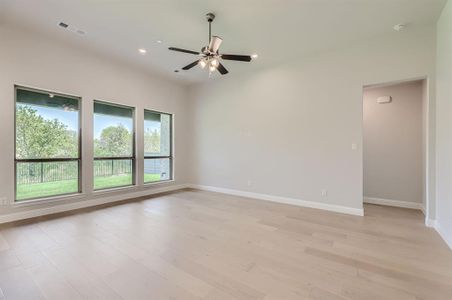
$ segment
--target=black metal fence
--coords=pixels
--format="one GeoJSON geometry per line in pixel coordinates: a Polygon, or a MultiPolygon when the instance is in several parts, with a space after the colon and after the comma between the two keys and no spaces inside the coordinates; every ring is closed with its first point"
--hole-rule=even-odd
{"type": "Polygon", "coordinates": [[[17,184],[28,184],[48,182],[58,181],[65,180],[77,179],[78,175],[78,163],[76,161],[72,161],[68,162],[17,162],[16,168],[17,184]]]}
{"type": "Polygon", "coordinates": [[[125,160],[94,160],[94,177],[102,177],[118,175],[128,174],[132,173],[132,160],[129,159],[125,160]]]}
{"type": "MultiPolygon", "coordinates": [[[[18,162],[16,168],[17,184],[29,184],[50,182],[78,179],[78,165],[77,161],[70,161],[68,162],[18,162]]],[[[93,165],[95,177],[104,177],[116,175],[131,174],[132,172],[132,160],[96,160],[93,165]]]]}

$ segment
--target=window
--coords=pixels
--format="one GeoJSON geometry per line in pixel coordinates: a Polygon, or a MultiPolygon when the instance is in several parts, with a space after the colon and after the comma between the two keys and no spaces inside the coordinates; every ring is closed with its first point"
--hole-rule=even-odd
{"type": "Polygon", "coordinates": [[[97,101],[96,101],[94,101],[94,190],[135,185],[135,166],[134,125],[134,108],[97,101]]]}
{"type": "Polygon", "coordinates": [[[16,87],[15,126],[15,186],[16,190],[15,197],[16,201],[20,201],[76,193],[80,193],[80,171],[81,165],[80,142],[80,98],[20,87],[16,87]]]}
{"type": "Polygon", "coordinates": [[[172,180],[172,115],[168,114],[145,110],[144,113],[144,182],[148,183],[168,180],[172,180]]]}

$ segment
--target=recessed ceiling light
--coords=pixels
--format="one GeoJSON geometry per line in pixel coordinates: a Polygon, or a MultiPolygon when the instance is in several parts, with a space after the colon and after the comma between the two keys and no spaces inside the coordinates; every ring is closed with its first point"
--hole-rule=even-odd
{"type": "Polygon", "coordinates": [[[160,44],[162,43],[162,40],[157,40],[156,42],[160,44]]]}
{"type": "Polygon", "coordinates": [[[147,53],[147,50],[143,48],[139,48],[141,49],[138,49],[139,53],[143,55],[147,53]]]}
{"type": "Polygon", "coordinates": [[[257,59],[258,58],[258,54],[252,54],[251,57],[253,59],[257,59]]]}

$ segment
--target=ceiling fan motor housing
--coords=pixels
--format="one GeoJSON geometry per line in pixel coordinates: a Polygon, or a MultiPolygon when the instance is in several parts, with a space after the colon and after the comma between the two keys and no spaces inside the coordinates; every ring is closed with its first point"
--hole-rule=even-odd
{"type": "Polygon", "coordinates": [[[215,18],[215,14],[211,13],[207,13],[206,16],[206,18],[209,23],[210,23],[211,21],[212,23],[215,18]]]}

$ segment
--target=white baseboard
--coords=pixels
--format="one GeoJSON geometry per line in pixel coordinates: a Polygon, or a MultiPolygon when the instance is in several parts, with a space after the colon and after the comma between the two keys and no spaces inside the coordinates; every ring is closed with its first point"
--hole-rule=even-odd
{"type": "MultiPolygon", "coordinates": [[[[364,203],[366,203],[382,205],[398,207],[413,209],[421,210],[426,216],[426,209],[422,203],[416,203],[403,201],[399,201],[386,199],[376,198],[364,197],[364,203]]],[[[427,218],[425,220],[425,226],[431,228],[435,229],[448,246],[452,249],[452,237],[449,237],[436,220],[427,218]]]]}
{"type": "Polygon", "coordinates": [[[443,240],[444,240],[451,250],[452,250],[452,233],[449,234],[447,231],[445,231],[443,227],[437,222],[435,222],[435,229],[439,234],[443,240]]]}
{"type": "Polygon", "coordinates": [[[405,208],[414,209],[425,211],[422,203],[418,203],[405,201],[386,199],[369,197],[364,197],[364,203],[381,205],[397,207],[405,208]]]}
{"type": "Polygon", "coordinates": [[[3,215],[0,215],[0,224],[15,221],[36,217],[58,213],[83,208],[90,207],[103,204],[145,196],[188,188],[188,184],[182,184],[178,185],[172,185],[150,189],[148,189],[132,192],[125,194],[118,194],[113,196],[109,196],[88,200],[82,200],[77,202],[66,204],[62,204],[44,208],[35,209],[3,215]]]}
{"type": "Polygon", "coordinates": [[[426,226],[432,228],[436,230],[441,237],[449,247],[452,251],[452,234],[448,234],[442,227],[438,222],[437,220],[431,219],[427,219],[425,223],[426,223],[426,226]]]}
{"type": "Polygon", "coordinates": [[[436,220],[432,219],[426,219],[425,221],[425,225],[430,228],[436,228],[437,224],[436,220]]]}
{"type": "Polygon", "coordinates": [[[425,206],[423,205],[425,204],[421,204],[421,208],[420,209],[424,215],[425,216],[427,216],[427,211],[425,206]]]}
{"type": "Polygon", "coordinates": [[[312,208],[320,209],[335,212],[360,216],[364,216],[364,212],[362,208],[354,208],[318,202],[309,201],[298,199],[272,195],[249,192],[217,187],[201,185],[193,184],[189,184],[190,188],[227,194],[269,201],[293,205],[312,208]]]}
{"type": "MultiPolygon", "coordinates": [[[[363,216],[365,212],[361,209],[353,208],[317,202],[303,200],[292,198],[262,194],[218,187],[193,184],[189,184],[188,187],[195,189],[215,192],[257,199],[293,205],[326,210],[336,212],[354,215],[363,216]]],[[[397,201],[385,199],[371,198],[366,198],[365,197],[365,203],[369,203],[415,209],[423,210],[424,208],[422,204],[402,201],[397,201]],[[366,200],[371,200],[368,202],[366,200]]],[[[447,245],[452,249],[452,235],[450,238],[447,234],[441,227],[436,220],[430,219],[426,219],[425,224],[428,227],[434,228],[440,235],[447,245]]]]}

